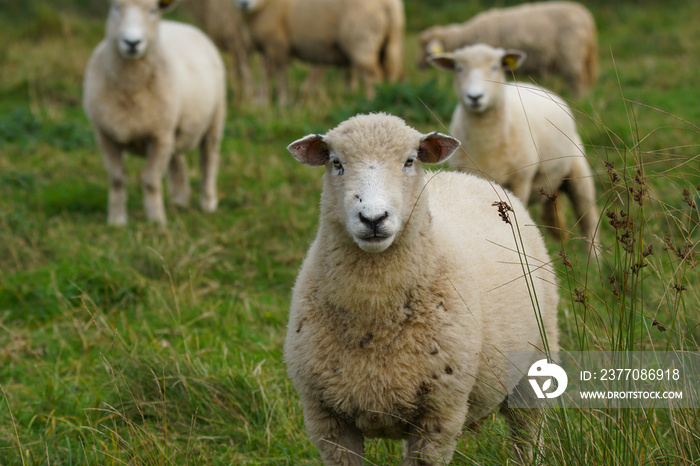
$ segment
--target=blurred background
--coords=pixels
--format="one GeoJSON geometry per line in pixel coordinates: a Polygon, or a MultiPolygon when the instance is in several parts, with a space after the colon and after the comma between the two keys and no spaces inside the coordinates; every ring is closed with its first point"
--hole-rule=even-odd
{"type": "MultiPolygon", "coordinates": [[[[322,170],[300,165],[285,150],[287,144],[311,132],[323,133],[357,112],[393,112],[421,131],[446,131],[456,101],[449,73],[416,67],[419,32],[433,25],[461,22],[486,9],[520,2],[473,0],[405,0],[406,32],[404,44],[405,80],[378,85],[375,100],[346,89],[344,71],[328,68],[316,90],[301,92],[310,67],[295,61],[290,71],[291,104],[260,106],[237,94],[235,77],[229,76],[228,112],[219,179],[219,209],[214,215],[202,213],[194,204],[186,212],[168,208],[169,225],[164,229],[145,221],[138,176],[143,160],[127,158],[130,224],[122,229],[106,227],[107,176],[82,105],[82,78],[90,52],[103,37],[108,0],[0,0],[0,433],[0,464],[318,464],[318,455],[306,436],[297,394],[286,377],[282,353],[290,289],[316,227],[322,170]]],[[[576,100],[556,75],[536,80],[567,98],[574,111],[596,179],[603,255],[597,260],[589,257],[584,243],[573,233],[566,242],[546,238],[561,282],[561,347],[571,350],[698,350],[700,295],[697,260],[699,242],[700,138],[700,2],[683,0],[594,0],[582,2],[593,12],[598,27],[600,76],[588,94],[576,100]],[[610,222],[623,212],[631,221],[626,232],[610,222]],[[643,202],[633,199],[644,188],[643,202]],[[631,249],[621,241],[632,236],[631,249]]],[[[545,464],[697,464],[700,453],[698,410],[646,410],[550,412],[545,464]]],[[[454,464],[506,464],[509,452],[504,423],[497,417],[481,426],[481,435],[464,435],[454,464]]],[[[369,441],[367,464],[396,463],[402,447],[396,442],[369,441]]],[[[167,18],[195,22],[183,3],[167,18]]],[[[260,57],[252,57],[253,71],[259,76],[260,57]]],[[[199,182],[198,170],[192,169],[192,187],[199,182]]]]}

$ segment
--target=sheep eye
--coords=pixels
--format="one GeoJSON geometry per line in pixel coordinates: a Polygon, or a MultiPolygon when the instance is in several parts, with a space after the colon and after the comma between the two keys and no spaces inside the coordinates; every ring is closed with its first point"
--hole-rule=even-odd
{"type": "Polygon", "coordinates": [[[344,171],[344,168],[342,162],[341,162],[337,159],[333,159],[332,162],[333,166],[335,170],[338,175],[342,175],[344,171]]]}
{"type": "Polygon", "coordinates": [[[414,160],[413,158],[409,158],[408,161],[407,159],[404,165],[404,168],[408,168],[413,166],[414,164],[414,160]]]}

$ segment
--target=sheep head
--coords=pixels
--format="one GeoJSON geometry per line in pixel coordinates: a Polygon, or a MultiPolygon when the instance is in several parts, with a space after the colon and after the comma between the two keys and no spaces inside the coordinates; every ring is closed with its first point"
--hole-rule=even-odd
{"type": "Polygon", "coordinates": [[[163,12],[171,10],[179,2],[175,0],[112,0],[107,23],[107,36],[117,48],[121,56],[127,59],[138,59],[144,56],[152,45],[157,41],[158,33],[158,23],[163,12]]]}
{"type": "Polygon", "coordinates": [[[438,28],[430,28],[423,32],[419,37],[419,54],[417,63],[419,68],[422,69],[428,68],[429,64],[428,58],[437,55],[447,53],[441,40],[435,37],[435,30],[438,28]]]}
{"type": "Polygon", "coordinates": [[[526,57],[525,53],[517,50],[506,50],[482,44],[477,44],[459,49],[451,53],[428,56],[428,62],[437,67],[454,72],[454,86],[456,94],[460,102],[469,112],[482,113],[496,105],[500,101],[506,80],[506,72],[517,69],[526,57]]]}
{"type": "Polygon", "coordinates": [[[424,185],[422,163],[440,163],[447,159],[460,144],[458,140],[436,132],[422,134],[406,125],[400,118],[384,114],[356,115],[324,135],[311,134],[290,144],[287,148],[299,162],[314,166],[326,165],[322,198],[322,216],[324,220],[338,227],[338,231],[350,238],[363,250],[370,253],[379,253],[390,247],[399,233],[405,228],[417,205],[424,185]]]}

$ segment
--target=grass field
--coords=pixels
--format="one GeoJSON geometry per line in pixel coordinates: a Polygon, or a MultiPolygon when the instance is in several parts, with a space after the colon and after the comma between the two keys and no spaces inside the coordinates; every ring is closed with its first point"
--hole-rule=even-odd
{"type": "MultiPolygon", "coordinates": [[[[405,0],[408,20],[406,44],[407,79],[403,84],[381,86],[373,103],[344,90],[341,72],[329,71],[320,94],[283,108],[260,108],[230,100],[219,185],[221,206],[216,214],[168,209],[169,223],[165,229],[145,222],[138,179],[142,160],[128,159],[130,224],[122,229],[106,227],[107,185],[105,171],[81,104],[82,73],[91,49],[101,38],[106,7],[98,0],[25,1],[5,0],[0,4],[0,465],[149,464],[318,464],[320,458],[304,432],[300,401],[285,372],[282,354],[291,286],[316,227],[322,170],[299,165],[285,149],[288,143],[311,132],[324,132],[356,112],[385,111],[401,116],[420,131],[445,130],[454,102],[449,76],[438,71],[415,69],[416,35],[422,28],[467,17],[492,3],[484,1],[405,0]]],[[[596,176],[602,253],[591,259],[575,230],[564,244],[547,238],[561,282],[560,326],[562,347],[571,350],[697,350],[700,339],[700,280],[697,267],[700,236],[700,91],[696,58],[700,56],[700,2],[675,0],[586,1],[597,19],[600,37],[601,78],[586,99],[572,101],[596,176]]],[[[699,410],[548,411],[545,464],[647,464],[700,465],[699,410]]],[[[453,464],[506,464],[509,448],[504,422],[497,417],[481,426],[480,435],[463,435],[453,464]]],[[[398,464],[401,444],[386,441],[367,442],[367,464],[398,464]]],[[[308,69],[295,65],[291,84],[298,90],[308,69]]],[[[555,78],[540,82],[570,97],[555,78]]],[[[192,186],[196,191],[200,175],[192,168],[192,186]]]]}

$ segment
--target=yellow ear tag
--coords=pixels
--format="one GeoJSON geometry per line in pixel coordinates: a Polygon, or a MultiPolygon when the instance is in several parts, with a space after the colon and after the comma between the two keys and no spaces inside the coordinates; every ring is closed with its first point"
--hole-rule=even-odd
{"type": "Polygon", "coordinates": [[[439,41],[435,40],[434,40],[430,42],[428,46],[428,50],[431,55],[436,55],[444,53],[444,50],[441,45],[439,41]]]}
{"type": "Polygon", "coordinates": [[[516,58],[512,55],[507,55],[503,57],[503,63],[511,70],[515,70],[518,66],[518,62],[516,58]]]}

